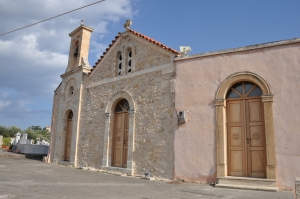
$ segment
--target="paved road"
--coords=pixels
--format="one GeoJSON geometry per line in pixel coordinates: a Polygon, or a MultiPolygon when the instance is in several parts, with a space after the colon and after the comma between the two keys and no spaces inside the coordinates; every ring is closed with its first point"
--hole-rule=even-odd
{"type": "Polygon", "coordinates": [[[133,177],[126,177],[92,171],[86,171],[70,167],[52,164],[48,164],[38,160],[22,158],[0,158],[0,199],[7,198],[30,199],[41,198],[45,199],[70,198],[75,199],[79,198],[82,199],[86,198],[91,199],[95,198],[108,199],[120,198],[125,199],[197,199],[269,199],[293,199],[293,193],[286,191],[274,192],[256,191],[216,188],[210,186],[191,183],[183,183],[179,184],[160,181],[149,181],[133,177]]]}

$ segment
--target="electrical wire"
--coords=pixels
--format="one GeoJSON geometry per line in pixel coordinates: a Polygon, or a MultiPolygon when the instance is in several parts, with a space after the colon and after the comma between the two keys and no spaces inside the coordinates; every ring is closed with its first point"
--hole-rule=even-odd
{"type": "Polygon", "coordinates": [[[106,0],[102,0],[95,2],[91,4],[89,4],[85,6],[69,11],[62,14],[61,14],[55,16],[41,21],[28,25],[21,28],[16,29],[5,33],[0,34],[0,36],[2,36],[16,31],[27,28],[34,25],[50,20],[54,18],[56,18],[69,13],[76,11],[89,6],[105,1],[106,0]]]}

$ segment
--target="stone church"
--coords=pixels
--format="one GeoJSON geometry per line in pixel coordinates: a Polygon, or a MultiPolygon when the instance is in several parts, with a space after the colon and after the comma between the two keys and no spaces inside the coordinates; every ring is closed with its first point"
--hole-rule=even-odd
{"type": "Polygon", "coordinates": [[[147,173],[156,178],[179,180],[202,183],[211,183],[219,180],[218,186],[268,190],[293,189],[294,177],[300,177],[300,109],[297,105],[300,101],[299,89],[300,85],[300,39],[293,39],[194,55],[185,55],[149,37],[130,29],[130,23],[126,23],[124,32],[118,34],[92,68],[88,62],[90,38],[93,29],[82,24],[69,34],[71,40],[68,65],[65,73],[61,75],[62,81],[55,91],[53,104],[51,145],[48,156],[49,161],[60,164],[97,169],[106,172],[115,171],[134,176],[142,176],[147,173]]]}

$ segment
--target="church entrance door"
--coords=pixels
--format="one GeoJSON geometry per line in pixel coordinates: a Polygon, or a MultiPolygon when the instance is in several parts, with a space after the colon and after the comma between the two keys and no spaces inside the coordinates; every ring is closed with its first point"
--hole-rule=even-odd
{"type": "Polygon", "coordinates": [[[242,82],[232,86],[227,95],[227,104],[226,108],[227,112],[227,135],[228,157],[228,175],[231,176],[248,177],[265,178],[266,174],[265,170],[266,166],[266,143],[264,127],[263,105],[261,98],[262,93],[260,88],[252,83],[248,82],[242,82]]]}
{"type": "Polygon", "coordinates": [[[127,163],[128,145],[128,140],[129,120],[129,115],[128,111],[129,109],[129,105],[127,100],[123,99],[117,105],[115,109],[114,121],[114,125],[113,146],[113,156],[112,160],[113,166],[120,167],[127,167],[127,163]]]}
{"type": "Polygon", "coordinates": [[[71,147],[72,131],[72,121],[73,113],[71,110],[69,114],[68,113],[67,127],[66,131],[65,146],[65,153],[64,157],[65,161],[70,161],[70,155],[71,147]]]}

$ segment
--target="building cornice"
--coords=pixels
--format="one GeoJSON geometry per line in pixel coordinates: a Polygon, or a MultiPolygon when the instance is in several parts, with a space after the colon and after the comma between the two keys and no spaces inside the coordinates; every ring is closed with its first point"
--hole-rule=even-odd
{"type": "Polygon", "coordinates": [[[242,52],[252,50],[267,48],[279,46],[284,45],[292,44],[296,43],[300,43],[300,38],[296,38],[292,39],[286,40],[272,42],[253,45],[243,47],[235,48],[224,50],[208,52],[187,56],[181,57],[177,57],[173,60],[176,61],[178,61],[190,59],[205,57],[219,55],[233,53],[238,52],[242,52]]]}

